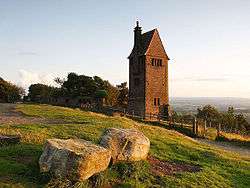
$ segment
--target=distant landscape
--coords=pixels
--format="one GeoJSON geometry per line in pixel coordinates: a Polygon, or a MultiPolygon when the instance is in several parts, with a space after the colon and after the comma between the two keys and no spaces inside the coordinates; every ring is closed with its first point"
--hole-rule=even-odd
{"type": "Polygon", "coordinates": [[[244,98],[214,97],[172,97],[174,98],[170,98],[170,103],[172,107],[176,112],[187,113],[195,113],[197,112],[197,108],[209,104],[216,107],[219,111],[226,111],[229,106],[233,106],[236,112],[239,113],[243,113],[247,118],[248,122],[250,122],[250,99],[244,98]]]}

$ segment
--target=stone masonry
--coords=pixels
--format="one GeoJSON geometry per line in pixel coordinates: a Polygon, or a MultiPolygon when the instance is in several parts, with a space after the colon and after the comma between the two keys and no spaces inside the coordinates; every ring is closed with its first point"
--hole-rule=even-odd
{"type": "Polygon", "coordinates": [[[169,103],[168,88],[168,61],[169,59],[166,53],[158,32],[157,29],[147,32],[142,34],[141,26],[140,28],[137,21],[137,25],[134,30],[134,46],[132,51],[128,58],[129,60],[129,95],[128,112],[135,115],[142,116],[146,118],[151,114],[168,116],[169,103]]]}

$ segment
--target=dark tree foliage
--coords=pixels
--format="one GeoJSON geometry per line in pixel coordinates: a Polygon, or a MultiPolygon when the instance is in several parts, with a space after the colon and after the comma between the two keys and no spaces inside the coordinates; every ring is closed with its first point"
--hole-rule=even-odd
{"type": "Polygon", "coordinates": [[[197,117],[200,118],[207,120],[219,120],[221,116],[220,112],[214,107],[210,105],[207,105],[202,108],[203,109],[199,108],[197,109],[198,113],[197,112],[197,117]]]}
{"type": "Polygon", "coordinates": [[[128,94],[129,90],[128,92],[127,82],[123,82],[125,83],[121,83],[120,85],[117,85],[117,87],[119,91],[118,100],[117,98],[118,102],[118,105],[122,107],[127,107],[128,101],[128,94]]]}
{"type": "Polygon", "coordinates": [[[241,113],[239,113],[237,114],[234,110],[234,108],[230,106],[227,111],[227,112],[222,113],[222,123],[227,129],[228,130],[236,132],[238,131],[243,132],[249,132],[250,130],[250,125],[247,121],[245,116],[241,113]]]}
{"type": "Polygon", "coordinates": [[[95,97],[98,98],[103,98],[107,97],[107,93],[106,90],[97,90],[95,94],[95,97]]]}
{"type": "Polygon", "coordinates": [[[28,95],[31,101],[36,102],[47,102],[50,96],[50,94],[51,90],[49,86],[42,84],[34,84],[30,85],[30,86],[28,90],[29,94],[28,95]]]}
{"type": "Polygon", "coordinates": [[[94,97],[94,95],[98,89],[102,89],[97,87],[99,86],[98,85],[93,78],[88,76],[82,75],[78,75],[75,73],[69,73],[67,79],[63,84],[62,86],[65,90],[66,91],[66,95],[70,97],[86,97],[86,96],[90,97],[94,97]]]}
{"type": "Polygon", "coordinates": [[[24,96],[25,92],[23,88],[21,87],[19,87],[11,83],[6,81],[0,77],[0,102],[6,102],[11,103],[15,102],[20,101],[23,96],[24,96]]]}
{"type": "Polygon", "coordinates": [[[106,95],[105,99],[105,103],[110,106],[118,106],[118,100],[117,100],[119,95],[119,91],[117,87],[114,86],[108,82],[106,84],[107,97],[106,95]]]}
{"type": "Polygon", "coordinates": [[[29,87],[29,94],[28,96],[31,101],[36,102],[40,102],[44,103],[50,102],[51,98],[57,99],[55,98],[65,97],[74,99],[75,98],[82,98],[97,99],[104,98],[104,104],[106,105],[113,106],[126,107],[128,100],[128,92],[127,83],[125,82],[115,87],[107,81],[97,76],[91,77],[84,75],[79,75],[75,73],[69,73],[66,79],[56,78],[53,80],[62,87],[58,87],[60,88],[52,87],[42,84],[34,84],[29,87]]]}
{"type": "Polygon", "coordinates": [[[58,77],[57,76],[54,80],[58,85],[62,86],[65,80],[58,77]]]}
{"type": "MultiPolygon", "coordinates": [[[[67,79],[63,82],[62,87],[62,89],[67,97],[82,97],[101,98],[99,97],[105,98],[105,103],[106,105],[115,106],[120,106],[124,107],[127,105],[128,97],[128,92],[127,83],[122,83],[116,87],[111,84],[106,80],[104,80],[101,78],[97,76],[91,77],[83,75],[78,75],[75,73],[69,73],[67,79]]],[[[63,79],[59,79],[57,80],[61,80],[63,79]]]]}
{"type": "Polygon", "coordinates": [[[215,123],[220,123],[222,128],[225,130],[232,132],[242,133],[246,133],[248,134],[250,130],[250,125],[247,121],[245,116],[242,114],[241,113],[237,114],[232,106],[229,106],[227,111],[225,112],[220,112],[214,107],[210,105],[207,105],[202,108],[203,109],[199,108],[196,110],[198,111],[196,116],[199,118],[201,118],[208,121],[212,121],[215,123]]]}

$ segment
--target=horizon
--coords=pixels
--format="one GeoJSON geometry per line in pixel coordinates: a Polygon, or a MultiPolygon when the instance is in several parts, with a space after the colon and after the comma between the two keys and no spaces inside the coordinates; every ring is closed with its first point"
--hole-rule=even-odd
{"type": "Polygon", "coordinates": [[[128,62],[127,58],[133,47],[133,30],[138,19],[144,33],[157,27],[166,51],[170,58],[169,67],[169,78],[170,98],[218,98],[239,98],[250,99],[250,89],[249,85],[250,79],[250,42],[249,38],[250,28],[250,1],[237,2],[232,0],[216,2],[217,1],[203,2],[193,0],[188,2],[181,0],[173,2],[169,1],[156,1],[155,3],[140,1],[135,2],[131,1],[121,2],[114,1],[104,2],[88,2],[76,1],[72,2],[64,1],[19,1],[15,0],[10,2],[0,2],[0,67],[0,77],[25,88],[34,83],[42,83],[50,85],[56,85],[52,80],[56,77],[66,77],[69,72],[91,76],[99,76],[115,85],[128,80],[128,62]],[[152,15],[152,10],[156,10],[152,15]]]}

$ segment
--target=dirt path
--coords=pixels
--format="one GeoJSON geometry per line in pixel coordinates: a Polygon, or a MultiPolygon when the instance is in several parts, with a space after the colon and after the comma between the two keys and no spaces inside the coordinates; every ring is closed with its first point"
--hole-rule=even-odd
{"type": "Polygon", "coordinates": [[[250,149],[246,148],[247,147],[243,147],[232,145],[231,143],[227,142],[223,142],[213,141],[205,139],[196,138],[195,140],[201,143],[204,143],[218,148],[222,149],[226,151],[230,151],[235,152],[242,156],[250,157],[250,149]]]}
{"type": "Polygon", "coordinates": [[[0,115],[3,114],[10,112],[10,111],[15,109],[16,104],[1,103],[0,104],[0,115]]]}
{"type": "Polygon", "coordinates": [[[33,117],[29,117],[24,115],[20,112],[18,112],[15,110],[16,106],[16,104],[14,104],[0,103],[0,124],[25,124],[40,123],[44,121],[44,119],[40,118],[33,117]]]}
{"type": "Polygon", "coordinates": [[[21,112],[16,111],[16,104],[2,103],[0,103],[0,125],[3,124],[7,124],[11,125],[16,124],[14,125],[21,124],[38,124],[42,123],[47,124],[79,124],[79,122],[70,121],[66,121],[62,119],[50,119],[38,117],[35,117],[27,116],[21,112]]]}

